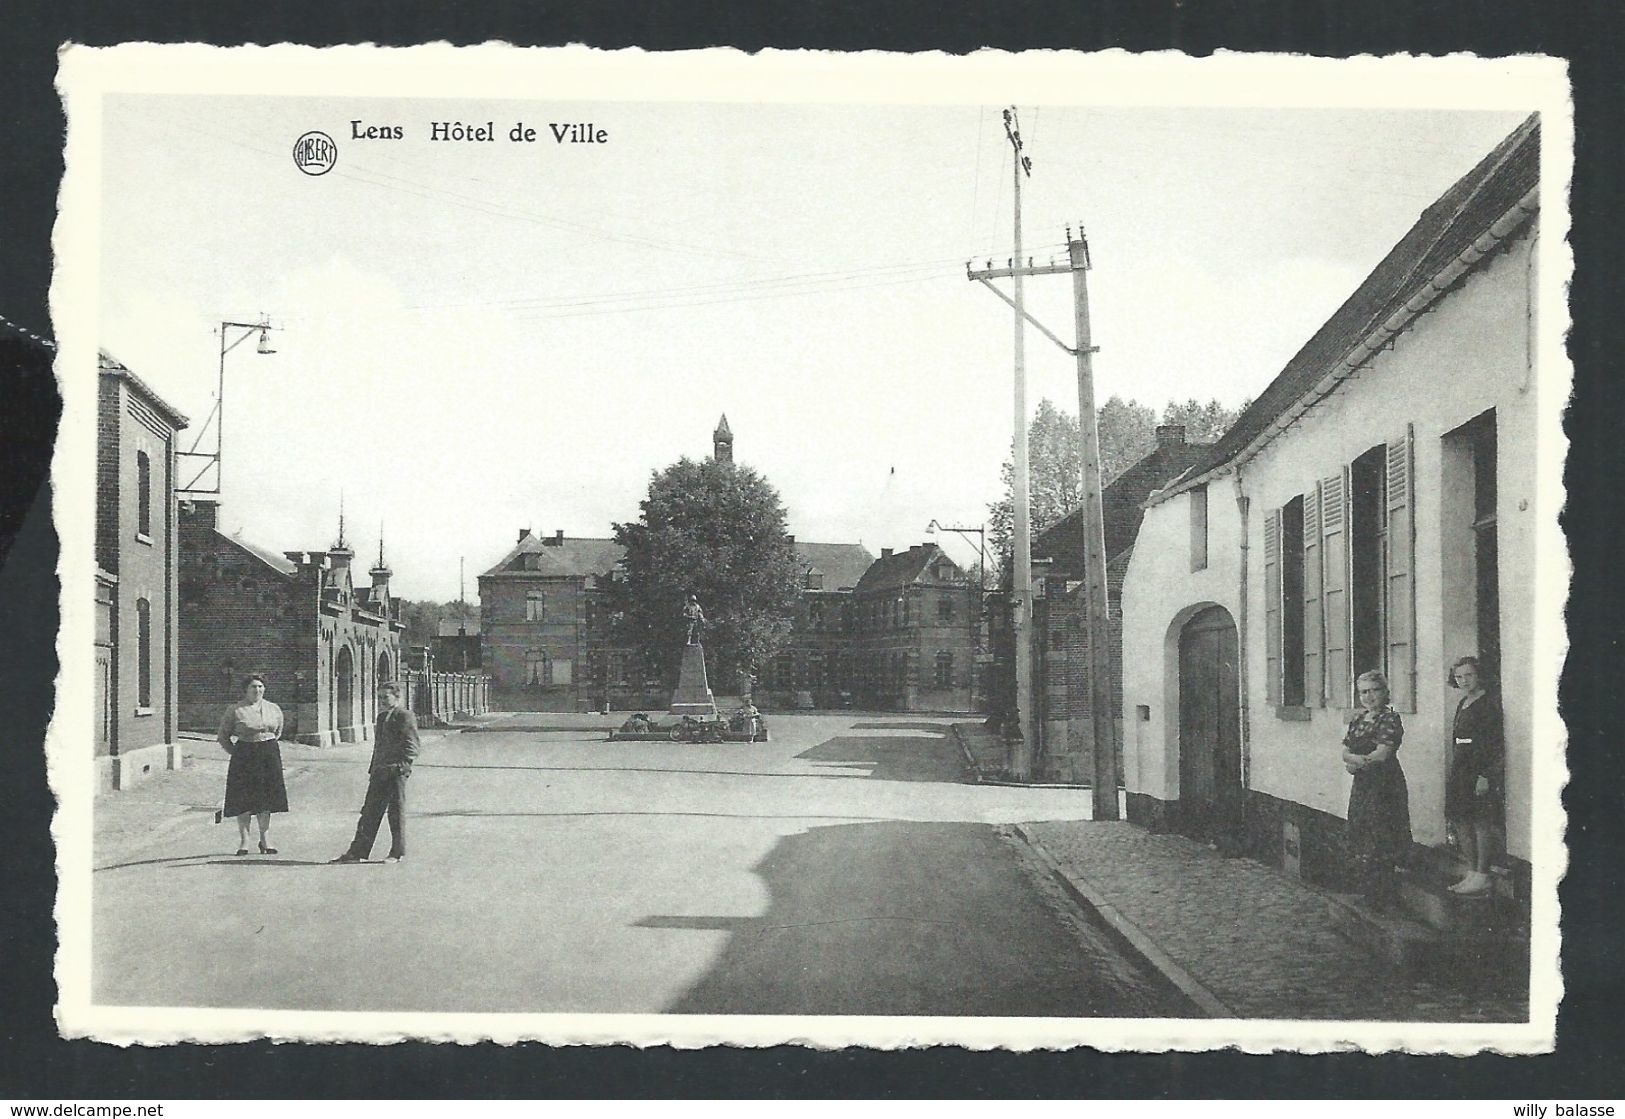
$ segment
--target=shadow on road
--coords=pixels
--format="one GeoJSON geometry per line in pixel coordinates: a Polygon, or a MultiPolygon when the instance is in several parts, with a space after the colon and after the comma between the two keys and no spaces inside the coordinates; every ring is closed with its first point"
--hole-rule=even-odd
{"type": "Polygon", "coordinates": [[[796,755],[797,759],[833,766],[869,767],[868,778],[893,781],[958,782],[963,775],[963,760],[957,745],[939,724],[879,724],[876,729],[894,732],[890,734],[854,735],[844,734],[826,740],[796,755]],[[921,736],[921,731],[930,732],[928,737],[921,736]]]}
{"type": "Polygon", "coordinates": [[[641,928],[728,932],[728,941],[708,971],[665,1009],[674,1013],[702,1013],[1005,1016],[1184,1016],[1191,1012],[1117,951],[1103,931],[1069,929],[1041,897],[1011,848],[990,826],[974,823],[874,822],[821,826],[781,839],[753,869],[771,893],[766,912],[759,916],[653,914],[636,923],[641,928]]]}

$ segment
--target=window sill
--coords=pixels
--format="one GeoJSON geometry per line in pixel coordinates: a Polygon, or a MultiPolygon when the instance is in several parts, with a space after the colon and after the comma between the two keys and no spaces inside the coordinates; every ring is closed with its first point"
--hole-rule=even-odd
{"type": "Polygon", "coordinates": [[[134,536],[136,542],[149,546],[155,545],[153,539],[150,535],[137,531],[134,536]]]}
{"type": "Polygon", "coordinates": [[[149,717],[155,715],[155,709],[151,707],[141,707],[139,706],[135,708],[133,713],[135,717],[149,717]]]}
{"type": "Polygon", "coordinates": [[[1291,721],[1306,722],[1311,720],[1311,709],[1303,706],[1278,706],[1275,710],[1277,718],[1284,721],[1291,721]]]}

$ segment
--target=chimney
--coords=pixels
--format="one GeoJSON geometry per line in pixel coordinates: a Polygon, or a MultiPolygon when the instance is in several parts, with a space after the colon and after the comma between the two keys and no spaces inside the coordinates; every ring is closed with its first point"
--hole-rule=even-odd
{"type": "Polygon", "coordinates": [[[1185,446],[1186,441],[1186,426],[1181,424],[1167,424],[1157,426],[1155,430],[1158,448],[1185,446]]]}
{"type": "Polygon", "coordinates": [[[881,559],[888,559],[892,557],[894,550],[890,547],[883,547],[881,550],[881,559]]]}
{"type": "Polygon", "coordinates": [[[554,546],[561,546],[564,540],[564,531],[561,529],[556,529],[554,536],[554,546]]]}
{"type": "Polygon", "coordinates": [[[213,529],[218,527],[218,503],[213,501],[190,499],[182,499],[179,504],[179,516],[182,523],[213,529]]]}
{"type": "Polygon", "coordinates": [[[519,530],[517,536],[517,542],[522,542],[525,538],[531,534],[531,530],[527,527],[519,530]]]}

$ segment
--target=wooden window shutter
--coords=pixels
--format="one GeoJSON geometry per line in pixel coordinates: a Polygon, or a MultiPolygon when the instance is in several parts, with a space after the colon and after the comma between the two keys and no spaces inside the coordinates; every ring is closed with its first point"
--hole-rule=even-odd
{"type": "Polygon", "coordinates": [[[1303,617],[1304,639],[1304,706],[1325,706],[1325,685],[1323,673],[1323,637],[1322,594],[1320,504],[1319,489],[1317,485],[1304,495],[1303,530],[1303,617]]]}
{"type": "Polygon", "coordinates": [[[1384,617],[1386,624],[1386,661],[1391,691],[1391,701],[1397,710],[1411,712],[1416,710],[1416,668],[1414,568],[1413,432],[1408,424],[1403,433],[1387,444],[1386,481],[1387,529],[1386,536],[1384,617]]]}
{"type": "Polygon", "coordinates": [[[1345,474],[1341,473],[1320,481],[1319,489],[1319,516],[1321,531],[1320,562],[1321,598],[1323,625],[1324,675],[1326,702],[1333,707],[1346,708],[1351,706],[1349,653],[1350,623],[1347,588],[1348,576],[1348,560],[1345,474]]]}
{"type": "Polygon", "coordinates": [[[1266,701],[1271,706],[1280,706],[1282,699],[1281,531],[1281,514],[1279,508],[1267,512],[1264,524],[1264,577],[1266,656],[1266,701]]]}

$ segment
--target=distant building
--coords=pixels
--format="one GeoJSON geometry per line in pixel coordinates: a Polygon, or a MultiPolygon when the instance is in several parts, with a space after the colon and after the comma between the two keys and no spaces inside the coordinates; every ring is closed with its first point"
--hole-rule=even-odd
{"type": "Polygon", "coordinates": [[[855,700],[855,663],[851,654],[853,615],[852,601],[857,584],[875,558],[862,544],[799,542],[792,537],[792,544],[802,567],[801,586],[792,632],[785,648],[759,671],[755,691],[757,702],[777,706],[794,706],[799,702],[822,707],[848,706],[855,700]]]}
{"type": "Polygon", "coordinates": [[[436,667],[441,671],[452,672],[464,672],[481,668],[481,638],[479,620],[470,618],[444,618],[439,621],[432,647],[432,651],[436,667]]]}
{"type": "Polygon", "coordinates": [[[978,662],[984,644],[980,587],[937,544],[921,544],[898,553],[886,547],[860,578],[852,596],[848,651],[858,706],[904,711],[971,711],[976,706],[978,662]]]}
{"type": "Polygon", "coordinates": [[[543,539],[524,528],[509,553],[479,577],[481,669],[492,676],[492,705],[503,710],[587,710],[601,701],[589,670],[600,653],[615,664],[605,667],[613,684],[641,685],[623,656],[609,657],[608,622],[601,593],[618,568],[624,550],[611,539],[566,537],[561,529],[543,539]]]}
{"type": "Polygon", "coordinates": [[[320,745],[369,740],[379,683],[396,680],[402,666],[402,622],[388,591],[392,570],[384,562],[382,542],[367,585],[356,586],[352,568],[355,555],[345,540],[342,516],[337,541],[326,551],[271,553],[219,530],[217,502],[194,500],[180,505],[180,725],[196,731],[215,731],[225,706],[241,694],[241,677],[253,672],[265,676],[268,696],[285,711],[285,738],[320,745]]]}
{"type": "Polygon", "coordinates": [[[178,767],[176,687],[177,661],[175,470],[176,433],[187,425],[186,418],[163,400],[126,367],[103,352],[99,360],[98,403],[96,534],[95,743],[99,787],[126,789],[157,770],[178,767]]]}

